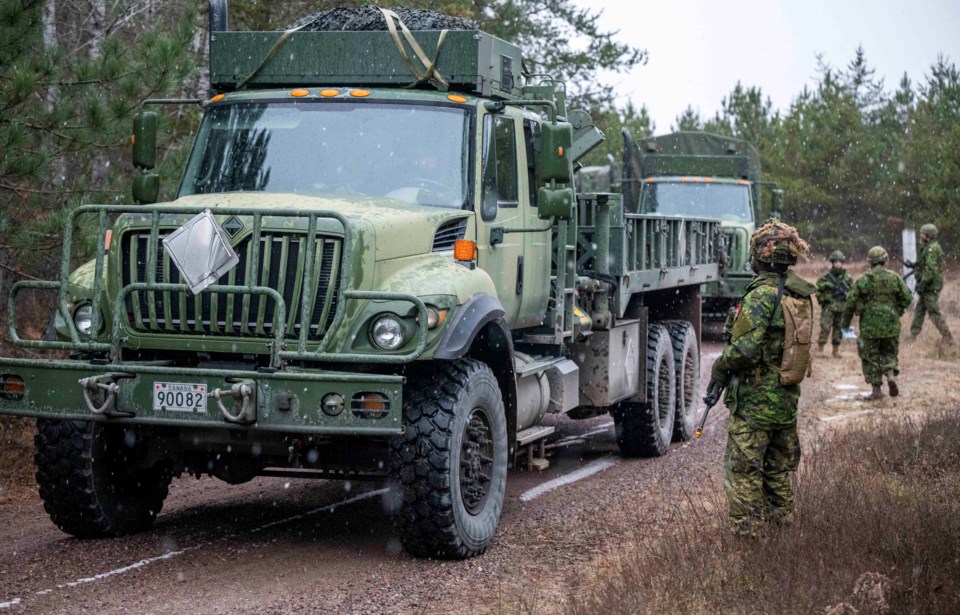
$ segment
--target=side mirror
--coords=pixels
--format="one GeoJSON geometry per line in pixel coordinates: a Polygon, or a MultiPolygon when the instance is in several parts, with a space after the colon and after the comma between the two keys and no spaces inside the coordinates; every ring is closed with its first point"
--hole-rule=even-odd
{"type": "Polygon", "coordinates": [[[158,174],[154,173],[141,173],[134,178],[133,185],[133,198],[139,204],[149,204],[156,203],[159,195],[160,178],[158,174]]]}
{"type": "Polygon", "coordinates": [[[574,192],[572,188],[552,189],[541,187],[538,192],[537,201],[538,216],[543,219],[554,218],[565,220],[573,218],[575,202],[576,201],[574,192]]]}
{"type": "Polygon", "coordinates": [[[784,200],[784,191],[781,189],[773,189],[771,193],[771,211],[770,216],[774,218],[779,218],[783,208],[784,200]]]}
{"type": "Polygon", "coordinates": [[[132,157],[134,165],[139,169],[151,169],[155,167],[156,161],[156,151],[158,118],[156,112],[142,111],[135,116],[133,123],[133,131],[131,139],[132,147],[132,157]]]}
{"type": "Polygon", "coordinates": [[[569,123],[559,122],[555,124],[544,123],[541,127],[541,143],[538,155],[539,177],[542,182],[556,181],[562,183],[571,183],[573,176],[572,163],[570,158],[573,139],[573,129],[569,123]]]}

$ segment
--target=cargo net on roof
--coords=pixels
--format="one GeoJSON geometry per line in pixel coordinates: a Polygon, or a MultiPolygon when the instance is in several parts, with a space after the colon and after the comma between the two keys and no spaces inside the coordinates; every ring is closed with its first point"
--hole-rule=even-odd
{"type": "MultiPolygon", "coordinates": [[[[378,7],[370,6],[363,6],[359,8],[340,7],[307,15],[281,30],[300,28],[300,31],[376,31],[389,29],[384,16],[378,7]]],[[[391,8],[410,30],[479,30],[479,24],[473,20],[455,17],[427,9],[416,9],[401,7],[391,8]]]]}

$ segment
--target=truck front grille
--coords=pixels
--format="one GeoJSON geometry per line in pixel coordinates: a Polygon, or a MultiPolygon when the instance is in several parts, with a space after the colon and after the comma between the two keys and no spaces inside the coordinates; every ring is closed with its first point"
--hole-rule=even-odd
{"type": "MultiPolygon", "coordinates": [[[[257,272],[251,272],[253,243],[251,237],[244,238],[234,247],[240,260],[238,265],[217,280],[217,284],[236,286],[257,285],[275,289],[283,298],[287,308],[286,337],[298,338],[303,322],[309,323],[308,339],[320,339],[334,320],[338,297],[337,286],[342,243],[340,239],[320,236],[316,238],[315,256],[312,280],[304,281],[307,242],[302,234],[264,234],[260,237],[260,254],[257,272]],[[302,318],[303,283],[309,283],[309,294],[313,297],[310,318],[302,318]]],[[[273,337],[276,317],[276,301],[268,296],[240,293],[231,294],[203,292],[195,296],[187,292],[140,291],[128,294],[126,304],[130,325],[138,332],[169,333],[232,337],[273,337]]],[[[151,282],[147,273],[149,232],[124,234],[122,241],[122,285],[151,282]]],[[[182,283],[180,273],[162,248],[162,236],[157,240],[156,283],[182,283]]]]}

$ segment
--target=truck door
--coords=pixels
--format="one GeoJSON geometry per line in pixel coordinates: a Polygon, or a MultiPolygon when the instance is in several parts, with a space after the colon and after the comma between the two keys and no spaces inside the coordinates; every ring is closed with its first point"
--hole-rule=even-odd
{"type": "Polygon", "coordinates": [[[523,229],[525,208],[521,206],[521,198],[518,168],[518,119],[508,110],[500,114],[486,114],[482,116],[481,169],[481,190],[478,206],[481,222],[478,226],[478,265],[490,275],[499,291],[498,297],[506,312],[505,316],[511,327],[517,326],[525,278],[524,233],[504,231],[523,229]]]}
{"type": "Polygon", "coordinates": [[[540,133],[540,125],[538,121],[524,118],[522,140],[520,150],[522,159],[521,166],[526,171],[520,180],[524,187],[523,194],[526,202],[523,208],[525,225],[529,232],[522,233],[524,242],[523,287],[518,327],[538,326],[541,322],[549,299],[551,267],[552,227],[550,220],[542,220],[538,217],[537,206],[537,194],[541,184],[537,176],[534,144],[540,133]]]}

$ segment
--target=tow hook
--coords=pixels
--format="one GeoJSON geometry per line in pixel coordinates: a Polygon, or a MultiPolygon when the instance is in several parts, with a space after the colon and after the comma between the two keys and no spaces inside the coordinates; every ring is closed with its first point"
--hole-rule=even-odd
{"type": "Polygon", "coordinates": [[[88,409],[94,414],[112,418],[129,417],[136,416],[131,412],[118,411],[116,407],[117,396],[120,389],[119,384],[114,380],[119,377],[112,374],[83,378],[78,381],[82,389],[84,400],[88,409]],[[103,402],[98,406],[93,398],[95,394],[103,391],[103,402]]]}
{"type": "Polygon", "coordinates": [[[233,383],[229,389],[215,389],[207,395],[214,399],[227,422],[238,424],[250,424],[256,422],[257,416],[256,412],[257,402],[256,394],[257,388],[256,381],[245,379],[233,383]],[[222,400],[225,397],[232,397],[234,401],[234,413],[227,409],[222,400]]]}

